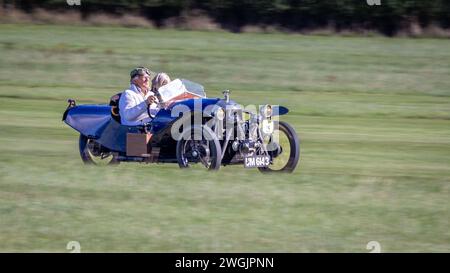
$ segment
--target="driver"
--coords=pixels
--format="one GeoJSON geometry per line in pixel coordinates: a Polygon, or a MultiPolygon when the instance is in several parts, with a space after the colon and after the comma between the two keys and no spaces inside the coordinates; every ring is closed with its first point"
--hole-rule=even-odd
{"type": "MultiPolygon", "coordinates": [[[[122,93],[119,103],[119,111],[122,124],[130,126],[142,125],[151,121],[148,111],[149,106],[153,106],[153,108],[156,108],[157,99],[153,92],[149,89],[150,83],[150,78],[151,72],[146,67],[137,67],[130,72],[130,87],[122,93]]],[[[157,111],[157,109],[153,109],[150,107],[150,111],[157,111]]]]}

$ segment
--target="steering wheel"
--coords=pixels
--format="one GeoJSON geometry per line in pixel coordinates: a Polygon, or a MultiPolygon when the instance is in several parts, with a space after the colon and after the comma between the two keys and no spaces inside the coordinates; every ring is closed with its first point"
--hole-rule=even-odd
{"type": "Polygon", "coordinates": [[[153,119],[156,115],[157,114],[152,114],[150,110],[151,108],[151,106],[156,105],[155,109],[156,108],[162,108],[160,104],[160,102],[162,99],[160,94],[157,89],[153,89],[150,91],[152,91],[156,99],[156,102],[153,103],[148,105],[147,110],[148,115],[153,119]]]}
{"type": "Polygon", "coordinates": [[[155,105],[158,106],[158,104],[156,103],[151,103],[153,104],[149,104],[147,107],[147,112],[150,118],[151,116],[152,120],[156,115],[151,113],[151,106],[155,105]]]}

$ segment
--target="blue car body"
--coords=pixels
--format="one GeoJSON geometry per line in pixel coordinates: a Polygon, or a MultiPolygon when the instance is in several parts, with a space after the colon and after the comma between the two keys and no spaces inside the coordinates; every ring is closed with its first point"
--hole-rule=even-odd
{"type": "MultiPolygon", "coordinates": [[[[107,105],[80,105],[67,108],[63,116],[63,121],[81,134],[90,138],[94,139],[103,146],[113,151],[122,152],[126,152],[126,134],[130,132],[139,132],[138,126],[128,126],[120,124],[111,118],[111,106],[107,105]]],[[[184,106],[184,109],[189,109],[191,112],[194,111],[194,105],[201,105],[202,112],[207,106],[217,104],[224,105],[224,101],[218,98],[207,98],[205,99],[188,99],[176,102],[169,107],[159,110],[151,124],[151,132],[156,140],[161,138],[161,134],[165,133],[169,129],[171,124],[181,116],[179,115],[172,115],[172,109],[180,104],[184,106]]]]}
{"type": "MultiPolygon", "coordinates": [[[[63,116],[63,121],[81,134],[89,138],[95,139],[98,143],[111,150],[126,153],[126,134],[130,132],[139,132],[138,126],[128,126],[120,124],[111,117],[111,106],[107,105],[80,105],[76,106],[68,107],[63,116]]],[[[231,100],[227,102],[225,100],[217,98],[204,98],[202,99],[188,99],[176,102],[169,107],[159,110],[152,122],[150,131],[156,141],[163,137],[171,127],[170,127],[181,115],[172,115],[172,110],[179,105],[183,105],[185,109],[189,109],[192,113],[195,109],[199,110],[201,108],[195,108],[196,105],[201,105],[202,112],[207,107],[211,105],[217,105],[224,108],[228,105],[237,103],[231,100]]],[[[274,114],[283,115],[289,112],[287,108],[280,106],[274,109],[274,114]]]]}

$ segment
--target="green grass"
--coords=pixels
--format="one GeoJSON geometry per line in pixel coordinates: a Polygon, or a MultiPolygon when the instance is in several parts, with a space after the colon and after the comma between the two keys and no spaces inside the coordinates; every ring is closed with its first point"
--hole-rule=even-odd
{"type": "Polygon", "coordinates": [[[269,252],[367,252],[366,245],[369,241],[379,241],[383,252],[450,252],[449,211],[450,155],[450,40],[385,38],[327,37],[278,34],[243,34],[95,27],[0,25],[0,252],[67,252],[66,243],[79,240],[83,252],[269,252]],[[77,150],[77,133],[60,121],[68,98],[76,98],[79,103],[106,103],[110,96],[127,87],[129,70],[138,65],[147,65],[153,70],[203,83],[210,97],[221,96],[221,90],[230,89],[232,98],[243,104],[282,104],[292,111],[282,118],[294,126],[301,139],[301,161],[298,169],[291,175],[266,175],[238,166],[222,168],[218,173],[209,173],[202,169],[181,170],[175,165],[149,164],[122,164],[116,167],[99,168],[83,166],[77,150]]]}

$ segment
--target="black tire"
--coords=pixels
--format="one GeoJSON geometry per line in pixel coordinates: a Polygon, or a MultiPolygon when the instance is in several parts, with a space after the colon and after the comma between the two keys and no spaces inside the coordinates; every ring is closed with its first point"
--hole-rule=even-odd
{"type": "MultiPolygon", "coordinates": [[[[88,143],[92,141],[93,143],[96,140],[90,139],[84,135],[80,134],[79,141],[79,148],[80,156],[83,162],[83,163],[87,164],[96,165],[116,165],[120,163],[112,153],[111,152],[107,159],[102,159],[100,155],[98,156],[93,155],[91,151],[89,150],[88,143]],[[101,162],[102,164],[99,163],[101,162]]],[[[95,143],[99,146],[101,144],[95,143]]]]}
{"type": "MultiPolygon", "coordinates": [[[[210,164],[202,164],[209,170],[218,170],[221,165],[221,157],[222,155],[220,143],[217,137],[213,131],[207,126],[193,126],[183,131],[181,140],[177,141],[176,154],[178,163],[180,168],[187,168],[190,166],[187,155],[186,146],[194,143],[199,141],[202,143],[196,143],[199,145],[207,146],[209,150],[209,156],[211,160],[210,164]],[[195,140],[187,139],[187,136],[192,136],[195,134],[201,134],[203,140],[195,140]]],[[[201,152],[199,152],[199,156],[202,157],[201,152]]]]}
{"type": "Polygon", "coordinates": [[[280,132],[286,134],[289,141],[290,151],[289,158],[285,166],[278,170],[271,169],[270,166],[266,167],[261,167],[257,169],[263,173],[276,172],[281,172],[292,173],[295,169],[297,165],[300,158],[300,140],[297,134],[292,126],[285,122],[281,121],[274,121],[274,128],[279,128],[280,132]]]}

